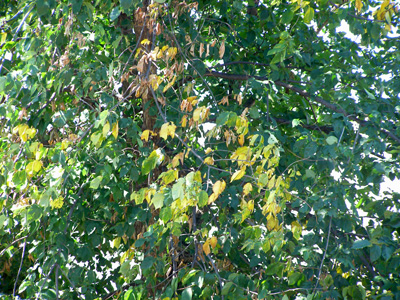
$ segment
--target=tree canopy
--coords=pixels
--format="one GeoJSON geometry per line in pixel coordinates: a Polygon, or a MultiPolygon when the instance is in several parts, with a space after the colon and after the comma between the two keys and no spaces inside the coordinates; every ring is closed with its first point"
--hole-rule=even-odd
{"type": "Polygon", "coordinates": [[[398,8],[393,1],[339,0],[248,0],[177,1],[173,0],[7,0],[0,3],[0,292],[3,298],[46,299],[183,299],[400,299],[400,192],[380,189],[382,181],[400,179],[400,65],[398,8]]]}

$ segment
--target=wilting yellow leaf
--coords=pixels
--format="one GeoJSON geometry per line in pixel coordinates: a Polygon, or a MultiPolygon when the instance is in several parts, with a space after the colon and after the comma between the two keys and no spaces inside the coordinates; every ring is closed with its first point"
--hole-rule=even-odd
{"type": "Polygon", "coordinates": [[[150,41],[147,39],[143,39],[141,42],[142,45],[146,45],[150,44],[150,41]]]}
{"type": "Polygon", "coordinates": [[[175,156],[172,160],[172,167],[174,167],[174,168],[179,165],[179,161],[181,161],[181,164],[183,164],[184,156],[184,152],[180,152],[179,154],[175,155],[175,156]]]}
{"type": "Polygon", "coordinates": [[[209,147],[205,150],[205,154],[208,154],[212,152],[213,150],[209,147]]]}
{"type": "Polygon", "coordinates": [[[242,134],[238,136],[238,142],[242,147],[244,143],[244,134],[242,134]]]}
{"type": "Polygon", "coordinates": [[[225,51],[225,41],[226,40],[222,41],[222,43],[219,49],[219,55],[220,59],[222,59],[224,55],[225,51]]]}
{"type": "Polygon", "coordinates": [[[172,137],[170,138],[174,138],[175,134],[176,124],[175,126],[173,122],[170,122],[163,124],[161,128],[159,133],[160,137],[164,139],[165,141],[168,137],[168,135],[172,137]]]}
{"type": "Polygon", "coordinates": [[[112,127],[112,135],[113,135],[115,139],[117,139],[119,130],[118,122],[117,122],[113,124],[112,127]]]}
{"type": "Polygon", "coordinates": [[[208,157],[204,159],[204,163],[208,165],[213,165],[214,163],[214,161],[212,157],[208,157]]]}
{"type": "Polygon", "coordinates": [[[210,244],[213,249],[215,249],[216,245],[217,247],[217,241],[218,243],[217,237],[213,236],[210,240],[210,244]]]}
{"type": "Polygon", "coordinates": [[[220,102],[217,104],[224,105],[229,105],[229,98],[228,96],[224,96],[220,102]]]}
{"type": "Polygon", "coordinates": [[[201,42],[199,51],[199,55],[201,58],[204,51],[204,44],[202,43],[201,42]]]}
{"type": "Polygon", "coordinates": [[[242,103],[242,95],[240,94],[236,96],[238,97],[236,99],[239,105],[243,104],[242,103]]]}
{"type": "Polygon", "coordinates": [[[250,183],[246,183],[243,188],[243,193],[245,196],[249,194],[252,190],[252,184],[250,183]]]}
{"type": "Polygon", "coordinates": [[[175,47],[171,47],[173,48],[169,48],[167,51],[167,57],[171,59],[171,60],[175,57],[177,53],[177,48],[175,47]]]}
{"type": "Polygon", "coordinates": [[[143,73],[145,61],[145,57],[143,56],[139,61],[137,66],[137,70],[141,73],[143,73]]]}
{"type": "Polygon", "coordinates": [[[203,247],[202,247],[205,254],[208,255],[209,255],[211,251],[210,246],[210,242],[208,239],[203,245],[203,247]]]}
{"type": "Polygon", "coordinates": [[[241,179],[245,174],[246,168],[244,165],[242,168],[234,173],[231,178],[231,182],[237,180],[241,179]]]}
{"type": "Polygon", "coordinates": [[[163,92],[164,93],[171,87],[174,85],[176,78],[176,74],[171,81],[164,87],[163,92]]]}

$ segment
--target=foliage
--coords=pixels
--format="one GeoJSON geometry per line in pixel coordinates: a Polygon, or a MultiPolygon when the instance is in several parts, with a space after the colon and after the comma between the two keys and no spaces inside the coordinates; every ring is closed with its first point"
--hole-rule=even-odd
{"type": "Polygon", "coordinates": [[[383,179],[399,179],[400,125],[400,67],[398,8],[391,1],[215,0],[211,1],[67,0],[7,0],[0,4],[1,31],[0,70],[0,262],[0,293],[32,299],[390,299],[400,297],[399,193],[379,190],[383,179]],[[347,23],[353,36],[348,36],[338,28],[347,23]]]}

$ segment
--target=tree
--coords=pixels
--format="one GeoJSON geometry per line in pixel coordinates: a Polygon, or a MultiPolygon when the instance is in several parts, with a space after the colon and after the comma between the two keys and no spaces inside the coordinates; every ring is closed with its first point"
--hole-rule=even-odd
{"type": "Polygon", "coordinates": [[[398,299],[400,295],[400,213],[399,192],[379,190],[382,180],[399,178],[400,126],[400,66],[398,9],[392,1],[302,1],[247,1],[83,0],[8,0],[1,3],[0,121],[0,230],[1,292],[7,300],[17,296],[34,299],[398,299]],[[350,39],[339,27],[349,25],[350,39]]]}

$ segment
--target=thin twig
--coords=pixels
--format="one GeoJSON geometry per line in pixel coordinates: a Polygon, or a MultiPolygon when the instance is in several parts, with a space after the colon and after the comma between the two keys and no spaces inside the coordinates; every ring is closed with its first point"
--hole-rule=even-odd
{"type": "Polygon", "coordinates": [[[58,273],[59,267],[57,264],[55,272],[55,286],[56,296],[56,300],[60,299],[59,298],[59,294],[58,281],[58,273]]]}
{"type": "Polygon", "coordinates": [[[47,280],[55,267],[59,265],[56,263],[54,263],[50,269],[50,270],[46,276],[43,280],[43,282],[40,288],[36,298],[38,300],[40,296],[40,294],[47,280]]]}
{"type": "Polygon", "coordinates": [[[4,253],[4,252],[14,244],[20,241],[29,237],[29,234],[25,236],[17,239],[12,242],[4,249],[0,252],[0,258],[4,253]]]}
{"type": "Polygon", "coordinates": [[[325,251],[324,251],[320,266],[319,270],[318,275],[317,281],[312,294],[314,295],[316,290],[319,283],[320,278],[324,261],[324,260],[326,256],[327,251],[329,243],[331,228],[332,221],[332,217],[331,215],[330,219],[328,231],[327,241],[326,242],[325,251]]]}
{"type": "Polygon", "coordinates": [[[26,247],[27,241],[26,237],[25,240],[23,248],[23,253],[22,253],[20,265],[18,271],[17,276],[15,280],[13,291],[13,297],[15,297],[16,290],[17,286],[17,284],[22,267],[25,254],[26,247]]]}
{"type": "MultiPolygon", "coordinates": [[[[222,280],[219,274],[218,270],[215,265],[210,255],[211,254],[207,254],[207,256],[209,259],[215,272],[218,279],[221,291],[222,292],[223,287],[222,280]]],[[[224,296],[222,294],[221,296],[221,300],[224,300],[224,296]]]]}

